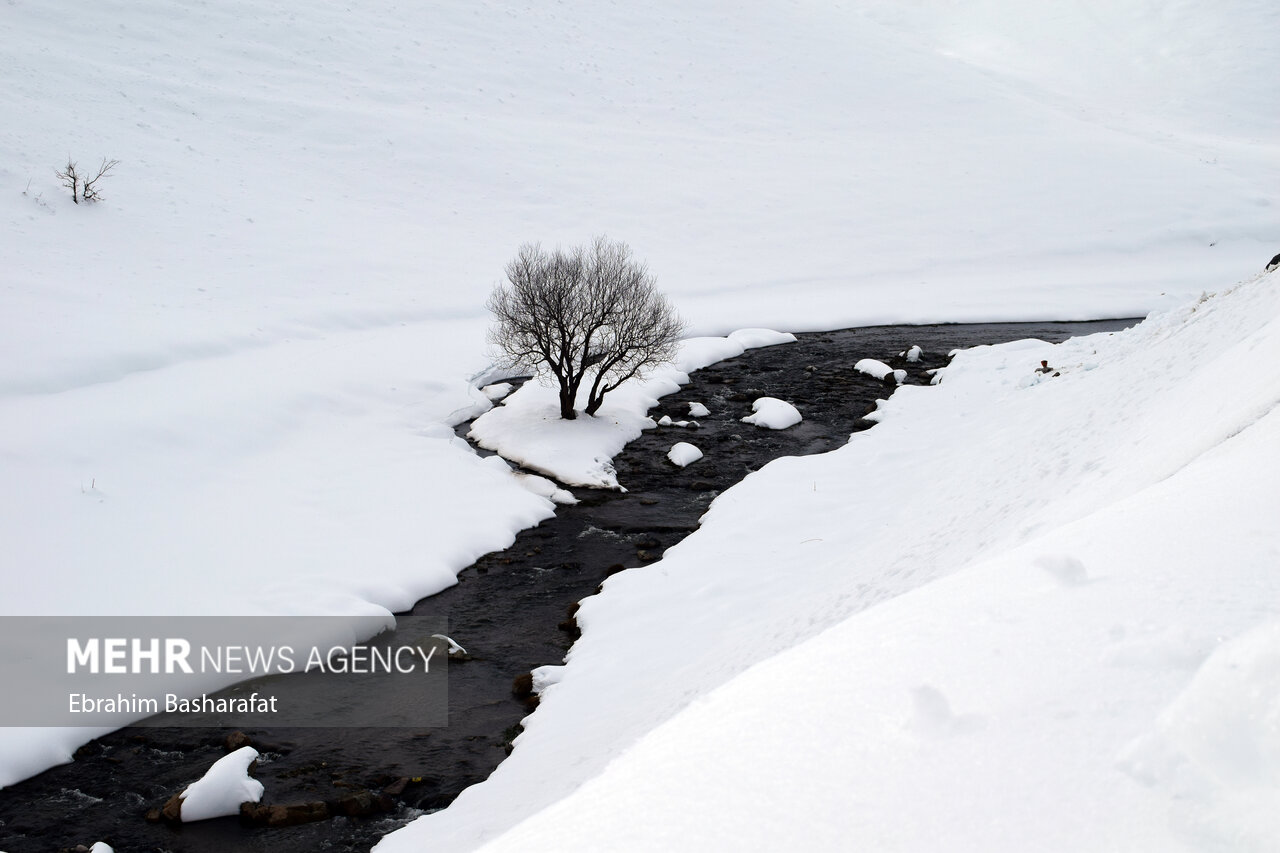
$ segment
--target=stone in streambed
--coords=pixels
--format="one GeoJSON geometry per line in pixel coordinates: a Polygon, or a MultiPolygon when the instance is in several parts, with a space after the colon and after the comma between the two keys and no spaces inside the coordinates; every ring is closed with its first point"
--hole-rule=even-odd
{"type": "Polygon", "coordinates": [[[286,827],[328,819],[331,815],[328,804],[323,801],[312,801],[299,803],[266,805],[251,803],[245,803],[241,805],[240,813],[242,820],[254,825],[272,827],[286,827]]]}

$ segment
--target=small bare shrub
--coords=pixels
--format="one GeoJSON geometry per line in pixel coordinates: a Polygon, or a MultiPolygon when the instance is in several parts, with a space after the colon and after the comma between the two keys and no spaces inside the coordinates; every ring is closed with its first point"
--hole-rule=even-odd
{"type": "Polygon", "coordinates": [[[66,167],[60,171],[55,171],[55,175],[61,180],[63,186],[70,190],[75,203],[86,202],[95,202],[103,199],[96,184],[103,178],[120,162],[115,159],[108,160],[104,158],[97,172],[91,177],[79,173],[76,163],[69,158],[66,167]]]}

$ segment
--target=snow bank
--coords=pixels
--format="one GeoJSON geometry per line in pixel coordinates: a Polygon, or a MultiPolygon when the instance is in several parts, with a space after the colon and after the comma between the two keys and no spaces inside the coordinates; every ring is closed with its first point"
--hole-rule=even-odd
{"type": "Polygon", "coordinates": [[[1154,318],[1127,332],[1076,339],[1055,347],[1032,340],[960,352],[937,388],[902,387],[875,413],[881,423],[831,454],[773,462],[717,498],[697,531],[649,566],[616,574],[577,611],[582,634],[511,756],[488,781],[382,842],[380,853],[432,846],[485,850],[684,849],[732,845],[776,849],[840,849],[853,837],[870,849],[951,850],[1090,849],[1268,849],[1280,783],[1274,724],[1276,623],[1280,616],[1276,482],[1280,468],[1280,281],[1274,273],[1154,318]],[[1041,359],[1077,368],[1050,382],[1022,385],[1041,359]]]}
{"type": "Polygon", "coordinates": [[[578,503],[577,499],[566,489],[562,488],[552,480],[536,475],[513,470],[512,464],[498,456],[488,456],[483,459],[484,463],[494,469],[512,475],[518,484],[532,493],[548,499],[557,504],[569,505],[578,503]]]}
{"type": "Polygon", "coordinates": [[[517,479],[522,486],[533,493],[547,498],[557,504],[570,505],[578,503],[577,499],[566,489],[561,488],[554,482],[546,478],[535,475],[523,474],[518,474],[517,479]]]}
{"type": "Polygon", "coordinates": [[[701,450],[691,443],[685,442],[678,442],[670,448],[667,457],[672,463],[681,468],[685,467],[702,458],[704,454],[701,450]]]}
{"type": "Polygon", "coordinates": [[[241,803],[248,802],[256,803],[260,801],[264,792],[262,783],[248,775],[249,766],[260,756],[253,747],[245,746],[223,757],[214,763],[201,779],[186,788],[180,795],[182,802],[180,815],[183,822],[192,822],[216,817],[238,815],[241,803]]]}
{"type": "Polygon", "coordinates": [[[759,427],[778,430],[785,429],[798,423],[802,420],[801,414],[792,404],[776,398],[768,397],[761,397],[752,403],[753,414],[741,418],[743,422],[754,424],[759,427]]]}
{"type": "Polygon", "coordinates": [[[745,349],[764,347],[797,341],[795,334],[779,332],[771,329],[752,328],[736,330],[728,335],[729,339],[738,343],[745,349]]]}
{"type": "MultiPolygon", "coordinates": [[[[737,355],[750,348],[793,341],[795,337],[767,330],[753,329],[723,337],[705,337],[683,340],[674,364],[659,367],[644,378],[628,381],[605,397],[605,402],[594,417],[580,412],[575,420],[560,419],[557,389],[549,382],[528,382],[499,405],[476,419],[468,435],[480,445],[526,468],[544,473],[565,485],[620,489],[611,460],[625,444],[656,424],[646,413],[663,396],[674,392],[689,381],[687,373],[737,355]]],[[[589,378],[580,390],[579,409],[585,406],[589,385],[589,378]]]]}

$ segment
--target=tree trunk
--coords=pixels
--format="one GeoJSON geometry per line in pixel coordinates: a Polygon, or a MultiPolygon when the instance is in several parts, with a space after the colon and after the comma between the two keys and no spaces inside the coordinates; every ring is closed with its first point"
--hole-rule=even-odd
{"type": "Polygon", "coordinates": [[[606,391],[602,391],[601,388],[604,378],[604,373],[605,365],[599,365],[602,369],[597,371],[588,395],[588,404],[585,409],[586,414],[594,416],[602,404],[606,391]]]}
{"type": "Polygon", "coordinates": [[[574,407],[575,395],[572,390],[568,388],[562,383],[559,395],[560,411],[561,418],[571,420],[576,419],[577,413],[574,407]]]}

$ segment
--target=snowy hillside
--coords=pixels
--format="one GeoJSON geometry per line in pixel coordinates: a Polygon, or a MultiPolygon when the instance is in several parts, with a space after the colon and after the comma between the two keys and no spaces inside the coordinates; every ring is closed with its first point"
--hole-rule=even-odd
{"type": "MultiPolygon", "coordinates": [[[[388,612],[449,585],[461,568],[553,511],[552,502],[470,452],[449,426],[492,405],[475,386],[489,380],[482,301],[520,242],[579,243],[600,232],[629,242],[700,336],[754,326],[799,330],[870,323],[1137,316],[1253,274],[1280,246],[1280,62],[1274,42],[1280,15],[1268,2],[1059,4],[1042,17],[1015,3],[952,4],[592,3],[297,3],[9,0],[0,16],[0,440],[1,613],[388,612]],[[98,205],[74,204],[53,174],[71,157],[83,168],[118,157],[98,205]]],[[[794,606],[766,607],[765,626],[700,675],[694,662],[677,706],[854,612],[852,600],[819,600],[822,583],[789,587],[795,607],[816,608],[808,628],[793,626],[794,606]]],[[[603,767],[606,755],[662,722],[643,710],[611,721],[593,758],[516,811],[493,812],[487,836],[514,824],[603,767]]],[[[64,759],[91,731],[0,732],[0,785],[64,759]]],[[[1093,493],[1066,487],[1100,475],[1073,456],[1053,475],[1064,493],[1042,510],[1083,518],[1093,493]]],[[[956,519],[947,565],[991,547],[1000,518],[956,519]]],[[[947,479],[932,488],[958,508],[974,503],[973,482],[947,479]]],[[[1110,482],[1117,498],[1152,481],[1118,467],[1110,482]]],[[[928,572],[856,598],[859,603],[915,587],[928,572]]],[[[909,396],[893,403],[932,418],[932,407],[909,396]]],[[[535,767],[535,728],[516,754],[535,767]]]]}
{"type": "Polygon", "coordinates": [[[952,850],[1270,850],[1280,830],[1280,678],[1280,539],[1275,481],[1280,474],[1280,274],[1271,274],[1118,333],[1079,338],[1058,346],[1029,341],[963,352],[933,388],[902,387],[879,412],[881,424],[827,455],[775,461],[717,499],[698,530],[652,565],[613,576],[577,613],[584,632],[563,666],[539,670],[543,700],[509,758],[487,782],[466,791],[452,806],[389,837],[377,850],[468,849],[498,833],[486,850],[847,849],[851,843],[869,849],[952,850]],[[1042,358],[1058,369],[1055,377],[1034,372],[1042,358]]]}

